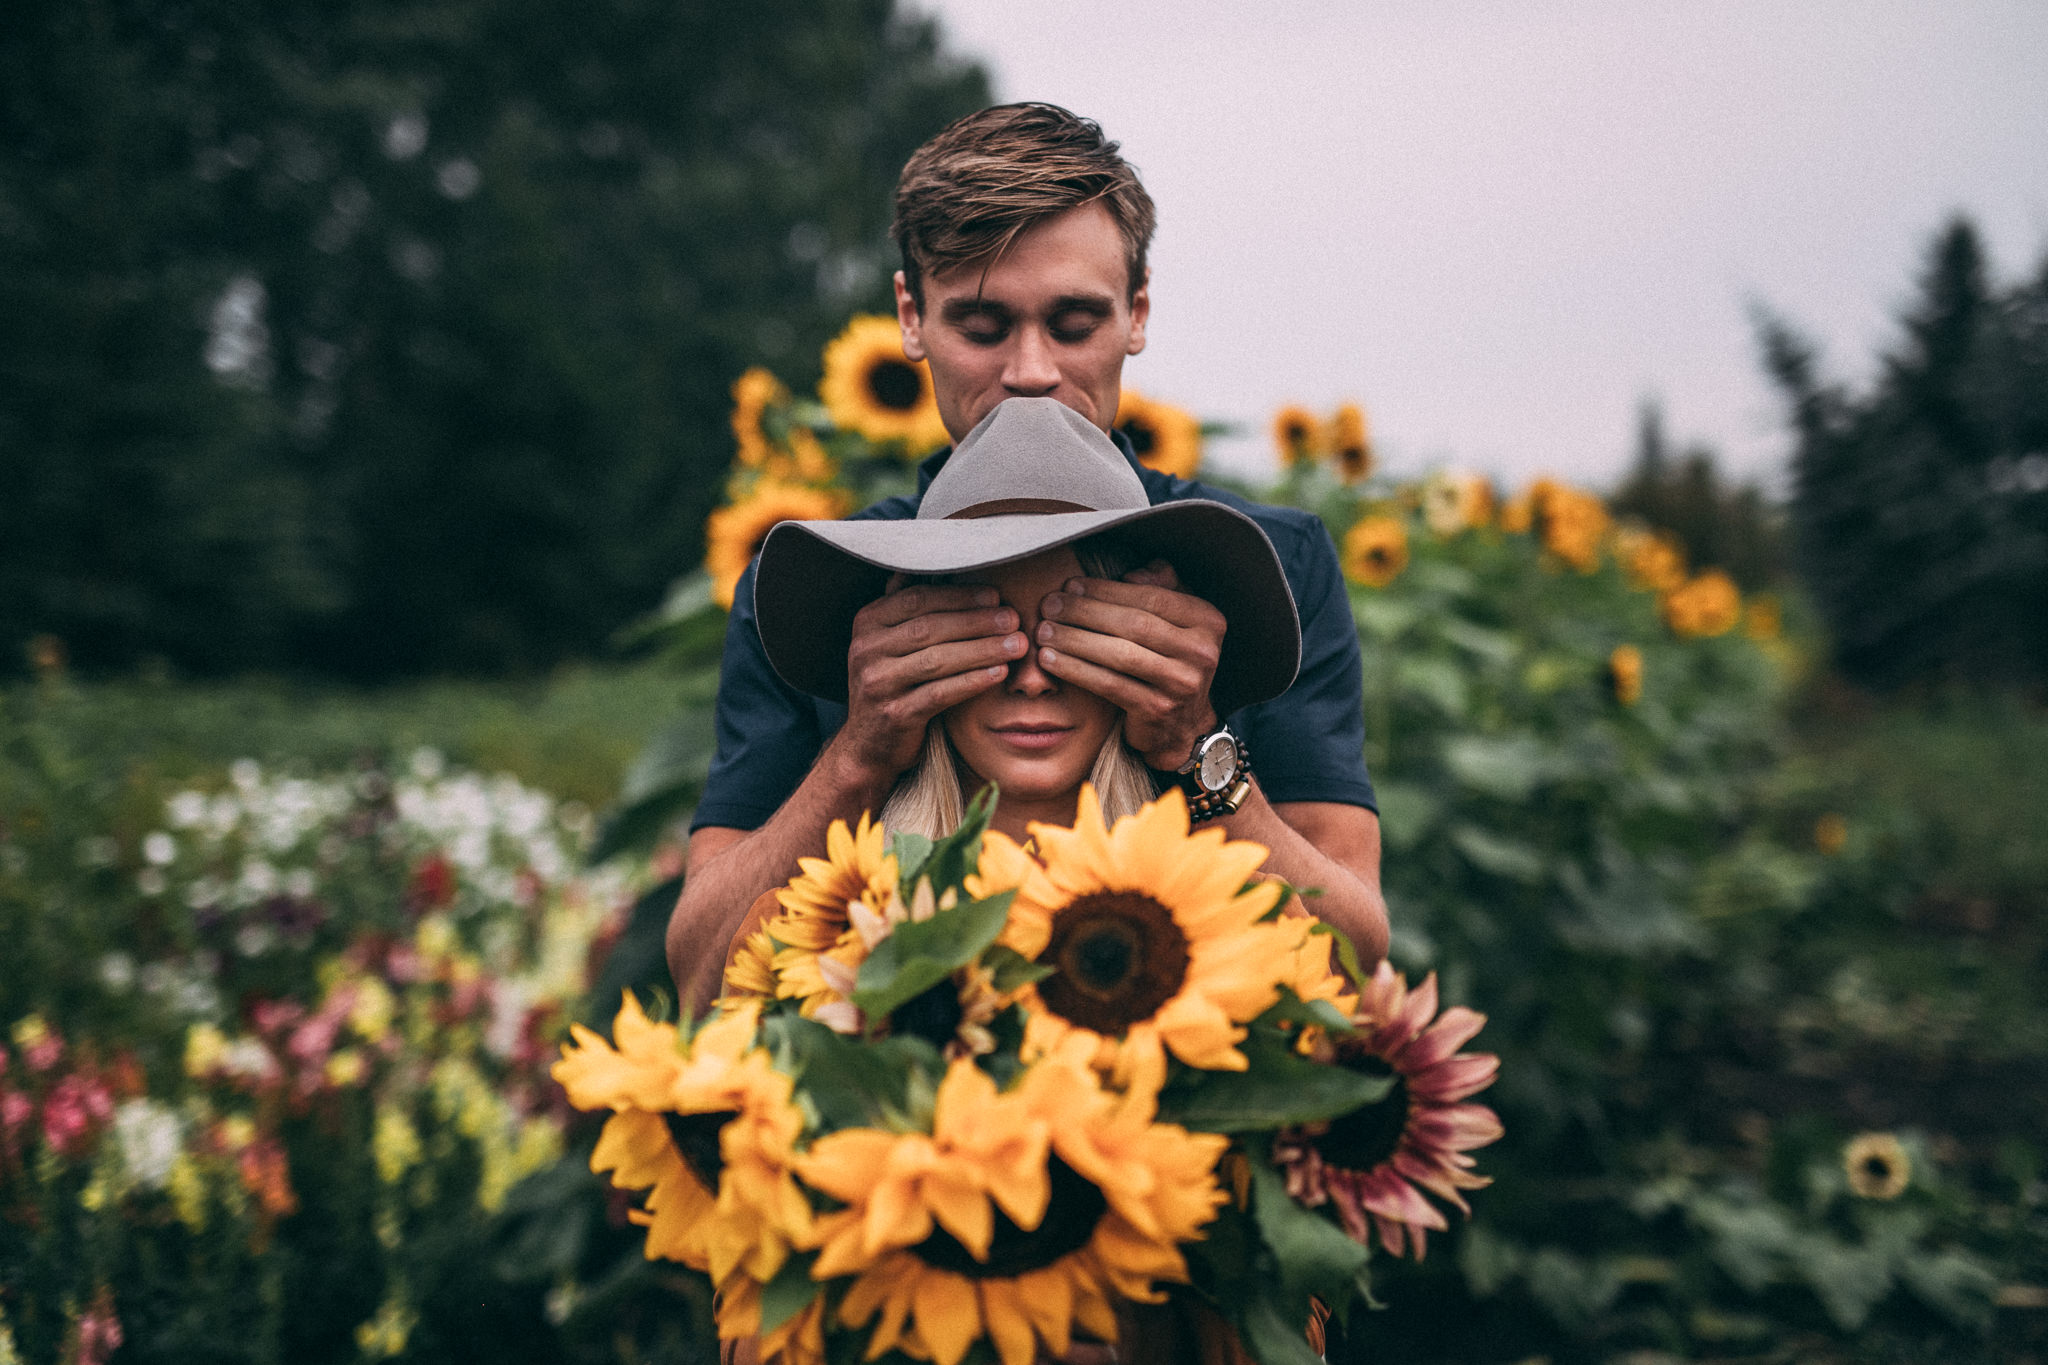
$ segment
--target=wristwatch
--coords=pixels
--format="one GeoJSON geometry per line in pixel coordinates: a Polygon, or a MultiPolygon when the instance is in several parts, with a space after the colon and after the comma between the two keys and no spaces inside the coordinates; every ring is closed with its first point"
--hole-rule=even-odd
{"type": "Polygon", "coordinates": [[[1252,771],[1248,751],[1242,739],[1226,725],[1220,725],[1216,730],[1198,740],[1188,761],[1176,771],[1179,784],[1187,797],[1191,823],[1197,823],[1235,813],[1250,795],[1252,771]]]}

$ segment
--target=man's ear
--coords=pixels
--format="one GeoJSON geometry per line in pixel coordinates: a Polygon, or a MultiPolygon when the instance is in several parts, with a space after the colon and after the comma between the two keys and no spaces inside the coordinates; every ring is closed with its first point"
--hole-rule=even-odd
{"type": "Polygon", "coordinates": [[[1150,270],[1148,266],[1143,280],[1132,298],[1131,305],[1132,326],[1126,354],[1135,356],[1144,350],[1146,338],[1146,327],[1150,310],[1149,288],[1150,270]]]}
{"type": "Polygon", "coordinates": [[[927,357],[922,340],[922,320],[919,305],[907,286],[905,274],[901,269],[892,275],[897,314],[905,354],[911,361],[924,361],[927,357]]]}

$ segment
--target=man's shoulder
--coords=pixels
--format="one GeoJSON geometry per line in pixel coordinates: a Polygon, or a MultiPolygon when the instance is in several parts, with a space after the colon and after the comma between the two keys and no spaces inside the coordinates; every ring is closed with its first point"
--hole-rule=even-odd
{"type": "Polygon", "coordinates": [[[1325,540],[1324,528],[1319,518],[1303,509],[1263,503],[1231,490],[1195,480],[1183,479],[1149,470],[1141,476],[1153,504],[1174,500],[1199,499],[1218,502],[1248,515],[1264,530],[1284,557],[1291,551],[1306,551],[1325,540]]]}

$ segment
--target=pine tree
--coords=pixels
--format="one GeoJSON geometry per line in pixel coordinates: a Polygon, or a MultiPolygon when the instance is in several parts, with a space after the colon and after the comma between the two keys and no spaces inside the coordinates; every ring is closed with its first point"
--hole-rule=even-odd
{"type": "Polygon", "coordinates": [[[2048,680],[2048,353],[2048,265],[2038,279],[2002,290],[1993,287],[1978,233],[1960,218],[1945,227],[1931,244],[1914,301],[1901,316],[1901,335],[1866,394],[1821,381],[1814,347],[1773,317],[1759,320],[1766,365],[1789,401],[1796,444],[1793,513],[1798,564],[1834,635],[1838,661],[1851,678],[1883,688],[1918,681],[1999,682],[2048,680]]]}

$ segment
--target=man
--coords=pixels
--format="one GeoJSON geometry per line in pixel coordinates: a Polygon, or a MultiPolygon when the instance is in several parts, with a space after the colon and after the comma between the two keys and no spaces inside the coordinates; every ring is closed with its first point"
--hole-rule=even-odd
{"type": "MultiPolygon", "coordinates": [[[[1168,780],[1215,786],[1213,810],[1230,835],[1268,846],[1267,871],[1320,891],[1313,912],[1349,935],[1368,964],[1384,954],[1388,927],[1378,885],[1379,825],[1363,752],[1358,643],[1330,538],[1316,519],[1140,469],[1150,499],[1209,497],[1249,512],[1275,544],[1302,617],[1302,670],[1293,688],[1275,700],[1220,718],[1208,699],[1224,622],[1213,606],[1179,589],[1171,566],[1157,562],[1119,581],[1075,579],[1045,599],[1033,640],[986,587],[920,585],[879,598],[856,617],[844,708],[798,694],[769,667],[752,614],[752,568],[737,586],[717,702],[718,752],[691,831],[684,892],[668,926],[667,955],[683,1000],[701,1005],[716,995],[727,946],[751,904],[823,848],[828,824],[880,808],[896,778],[917,760],[928,720],[1001,682],[1029,649],[1045,674],[1103,695],[1124,711],[1126,741],[1168,780]],[[1183,778],[1200,745],[1207,761],[1183,778]]],[[[950,126],[911,157],[899,181],[893,234],[904,256],[894,287],[906,356],[928,362],[940,412],[956,441],[1007,397],[1052,397],[1109,431],[1117,413],[1123,360],[1145,346],[1153,204],[1099,126],[1050,105],[1026,104],[985,109],[950,126]]],[[[908,518],[949,451],[920,469],[920,493],[867,508],[859,517],[908,518]]]]}

